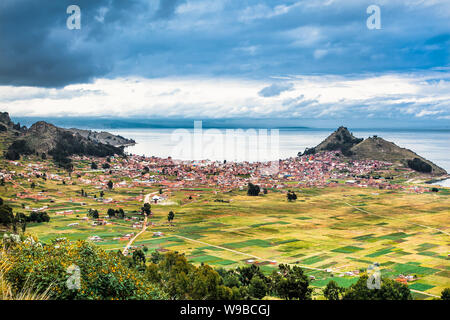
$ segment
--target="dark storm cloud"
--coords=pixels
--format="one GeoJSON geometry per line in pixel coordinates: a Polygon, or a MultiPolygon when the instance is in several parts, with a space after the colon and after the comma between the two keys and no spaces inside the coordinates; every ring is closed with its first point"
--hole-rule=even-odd
{"type": "Polygon", "coordinates": [[[137,7],[145,8],[140,1],[100,0],[93,1],[87,0],[49,0],[45,1],[41,0],[5,0],[0,5],[0,84],[57,87],[72,83],[88,82],[92,77],[104,75],[110,71],[113,64],[114,52],[108,52],[108,48],[103,49],[95,39],[102,41],[109,37],[108,28],[122,24],[133,18],[128,14],[137,7]],[[67,7],[72,4],[77,4],[81,9],[81,30],[67,30],[66,21],[69,16],[66,12],[67,7]],[[110,13],[103,23],[97,20],[102,8],[106,8],[110,13]]]}
{"type": "Polygon", "coordinates": [[[334,74],[399,72],[448,66],[450,57],[450,2],[443,0],[428,2],[409,0],[380,1],[382,24],[381,30],[368,30],[366,26],[367,8],[373,0],[246,0],[1,0],[0,5],[0,84],[56,87],[74,83],[90,82],[93,78],[127,76],[157,77],[194,75],[246,77],[259,79],[273,75],[326,73],[334,74]],[[66,26],[66,7],[71,4],[80,5],[82,13],[82,30],[68,30],[66,26]]]}

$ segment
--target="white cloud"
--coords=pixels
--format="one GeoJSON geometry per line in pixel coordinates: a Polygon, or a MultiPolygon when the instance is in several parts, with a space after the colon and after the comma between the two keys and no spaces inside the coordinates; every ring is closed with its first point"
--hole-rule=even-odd
{"type": "Polygon", "coordinates": [[[354,76],[339,76],[333,75],[311,76],[298,75],[273,77],[264,81],[248,80],[236,78],[163,78],[154,79],[134,78],[99,79],[90,84],[70,85],[60,89],[52,89],[24,87],[0,86],[0,111],[8,111],[14,116],[83,116],[128,117],[136,116],[149,118],[162,117],[220,118],[227,117],[302,117],[323,118],[352,116],[353,117],[384,117],[388,115],[437,119],[446,119],[450,114],[450,76],[448,72],[354,76]],[[274,94],[267,98],[258,94],[264,89],[280,86],[289,83],[289,88],[278,95],[274,94]]]}

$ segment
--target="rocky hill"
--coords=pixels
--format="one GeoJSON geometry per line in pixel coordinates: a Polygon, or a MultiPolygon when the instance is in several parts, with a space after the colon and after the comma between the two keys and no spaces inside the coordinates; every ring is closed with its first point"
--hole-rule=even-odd
{"type": "Polygon", "coordinates": [[[134,144],[134,141],[107,133],[98,134],[84,130],[70,129],[64,129],[43,121],[36,122],[28,129],[25,127],[20,127],[20,124],[14,124],[7,113],[0,113],[0,124],[13,140],[6,153],[5,157],[12,160],[18,159],[22,155],[36,154],[43,155],[50,155],[60,160],[72,155],[101,156],[99,157],[111,156],[115,154],[122,155],[124,146],[134,144]],[[104,143],[105,139],[111,141],[110,143],[104,143]]]}
{"type": "Polygon", "coordinates": [[[353,136],[353,134],[349,132],[347,128],[341,126],[334,132],[318,145],[311,149],[304,150],[307,155],[309,150],[309,153],[313,153],[322,151],[341,150],[344,155],[351,155],[349,151],[352,147],[363,141],[363,139],[359,139],[353,136]]]}
{"type": "Polygon", "coordinates": [[[92,141],[105,144],[110,145],[117,147],[130,146],[136,143],[133,139],[127,139],[119,135],[114,135],[110,133],[102,131],[103,132],[97,132],[89,130],[85,130],[73,128],[69,129],[69,131],[76,133],[83,137],[92,141]]]}
{"type": "Polygon", "coordinates": [[[443,175],[448,173],[445,170],[408,149],[400,147],[393,143],[385,140],[377,136],[370,137],[366,139],[357,138],[344,127],[340,127],[318,145],[313,148],[307,148],[304,153],[299,153],[299,156],[304,155],[317,153],[323,151],[340,150],[344,155],[354,159],[367,159],[391,162],[394,163],[400,163],[405,166],[420,172],[436,175],[443,175]]]}

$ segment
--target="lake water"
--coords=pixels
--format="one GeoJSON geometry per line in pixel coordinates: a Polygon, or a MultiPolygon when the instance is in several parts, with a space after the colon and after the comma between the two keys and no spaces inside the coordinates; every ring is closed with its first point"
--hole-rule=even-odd
{"type": "MultiPolygon", "coordinates": [[[[202,135],[194,136],[194,129],[106,129],[111,133],[134,139],[138,143],[134,146],[126,148],[126,152],[141,155],[163,157],[171,156],[176,159],[189,160],[198,160],[203,159],[237,161],[247,160],[249,161],[282,159],[296,156],[299,151],[303,152],[305,148],[315,146],[332,133],[334,129],[321,129],[289,128],[287,129],[279,129],[278,137],[269,129],[266,135],[256,129],[255,136],[245,129],[241,132],[234,131],[235,135],[228,135],[227,129],[203,129],[202,135]]],[[[351,131],[355,136],[361,138],[377,135],[400,146],[411,150],[450,172],[450,130],[399,130],[377,129],[362,129],[351,131]]]]}
{"type": "Polygon", "coordinates": [[[450,179],[445,179],[447,180],[443,180],[436,182],[432,183],[432,185],[438,185],[436,186],[446,187],[450,188],[450,179]]]}

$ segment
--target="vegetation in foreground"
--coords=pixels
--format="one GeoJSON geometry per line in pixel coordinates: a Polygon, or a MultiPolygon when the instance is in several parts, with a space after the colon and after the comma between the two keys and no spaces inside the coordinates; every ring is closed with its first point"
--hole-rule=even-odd
{"type": "MultiPolygon", "coordinates": [[[[258,266],[254,265],[228,270],[221,268],[215,270],[205,263],[197,267],[187,261],[184,255],[173,252],[162,254],[155,252],[151,255],[151,260],[147,261],[142,251],[135,251],[132,256],[126,257],[119,252],[107,252],[92,243],[84,241],[71,242],[66,240],[56,241],[50,245],[44,245],[30,237],[11,235],[4,237],[1,248],[0,282],[1,290],[0,299],[33,299],[40,300],[53,299],[62,300],[73,299],[77,300],[130,299],[202,299],[215,300],[272,298],[310,300],[313,289],[308,278],[300,267],[281,264],[278,269],[267,277],[258,266]],[[75,288],[68,285],[74,266],[80,269],[79,287],[75,288]]],[[[387,279],[382,279],[381,289],[369,289],[367,285],[367,275],[363,274],[356,283],[345,289],[339,286],[332,280],[323,291],[325,299],[332,300],[406,300],[412,299],[409,288],[403,284],[387,279]]],[[[449,288],[442,293],[442,299],[448,299],[449,288]]]]}

